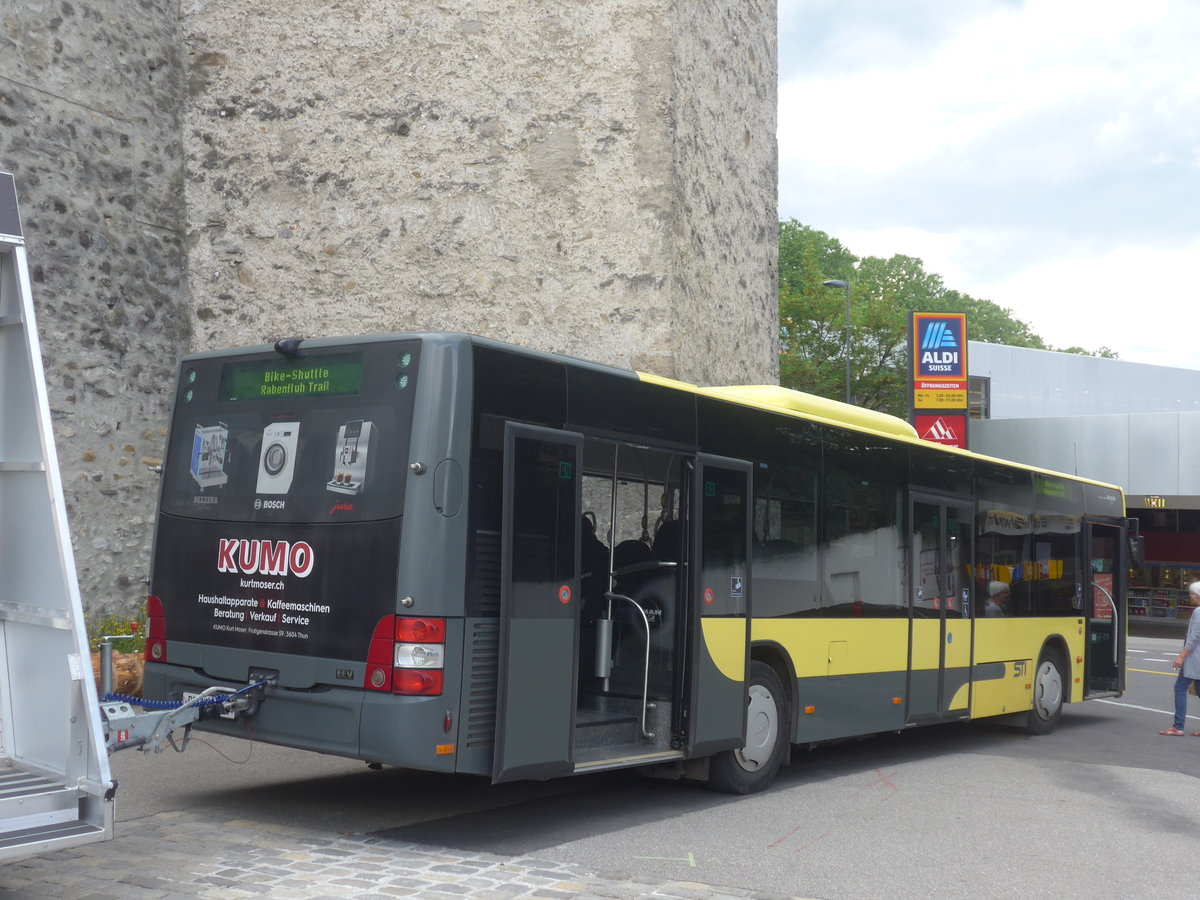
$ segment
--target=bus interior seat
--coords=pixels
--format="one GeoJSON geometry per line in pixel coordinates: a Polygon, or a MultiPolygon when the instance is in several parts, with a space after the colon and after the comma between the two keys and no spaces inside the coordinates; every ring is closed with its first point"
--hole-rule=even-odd
{"type": "Polygon", "coordinates": [[[652,561],[656,559],[651,549],[644,541],[630,539],[618,543],[613,552],[613,567],[614,573],[628,566],[652,561]]]}
{"type": "Polygon", "coordinates": [[[679,556],[679,519],[671,519],[663,522],[659,527],[655,536],[652,549],[655,558],[662,561],[677,561],[679,556]]]}

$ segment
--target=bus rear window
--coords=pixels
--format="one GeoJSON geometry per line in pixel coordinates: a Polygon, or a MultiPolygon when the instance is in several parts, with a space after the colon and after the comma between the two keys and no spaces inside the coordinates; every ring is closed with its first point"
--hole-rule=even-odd
{"type": "Polygon", "coordinates": [[[420,341],[382,341],[351,349],[334,348],[286,358],[276,353],[241,352],[184,359],[164,469],[162,512],[179,516],[230,521],[321,522],[378,520],[401,515],[414,399],[418,379],[420,341]]]}

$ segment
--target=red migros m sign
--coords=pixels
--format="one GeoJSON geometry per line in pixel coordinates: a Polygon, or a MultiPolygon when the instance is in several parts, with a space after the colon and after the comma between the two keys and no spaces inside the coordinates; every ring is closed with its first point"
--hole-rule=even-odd
{"type": "Polygon", "coordinates": [[[910,318],[909,347],[912,366],[910,386],[910,420],[921,438],[950,446],[967,448],[968,388],[966,315],[959,313],[911,313],[910,318]]]}

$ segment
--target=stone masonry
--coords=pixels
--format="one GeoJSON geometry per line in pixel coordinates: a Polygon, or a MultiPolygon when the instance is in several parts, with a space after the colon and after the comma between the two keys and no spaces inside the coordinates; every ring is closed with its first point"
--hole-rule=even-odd
{"type": "Polygon", "coordinates": [[[159,479],[141,461],[161,457],[177,356],[189,345],[192,319],[183,291],[183,172],[179,125],[184,85],[176,5],[164,2],[17,1],[0,6],[0,169],[14,173],[24,227],[57,447],[81,588],[87,606],[132,611],[143,598],[159,479]]]}
{"type": "Polygon", "coordinates": [[[521,0],[440,0],[419,4],[304,0],[272,5],[245,0],[18,2],[0,17],[0,168],[17,174],[81,586],[88,606],[136,603],[146,570],[157,480],[139,461],[161,455],[175,360],[183,352],[307,337],[419,330],[459,330],[705,384],[776,382],[776,12],[774,0],[591,0],[587,4],[521,0]]]}

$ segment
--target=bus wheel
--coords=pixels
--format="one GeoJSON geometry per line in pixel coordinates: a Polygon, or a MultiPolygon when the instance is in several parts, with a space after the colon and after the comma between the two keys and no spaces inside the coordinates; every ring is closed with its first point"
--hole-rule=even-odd
{"type": "Polygon", "coordinates": [[[754,660],[751,664],[747,693],[747,710],[746,743],[743,748],[723,752],[715,756],[710,763],[708,787],[725,793],[746,794],[757,792],[768,786],[774,778],[782,762],[790,737],[787,695],[777,674],[768,664],[754,660]]]}
{"type": "Polygon", "coordinates": [[[1064,701],[1064,687],[1063,666],[1059,653],[1053,649],[1047,647],[1041,654],[1034,677],[1032,707],[1027,716],[1026,731],[1031,734],[1047,734],[1055,728],[1060,718],[1064,701]]]}

